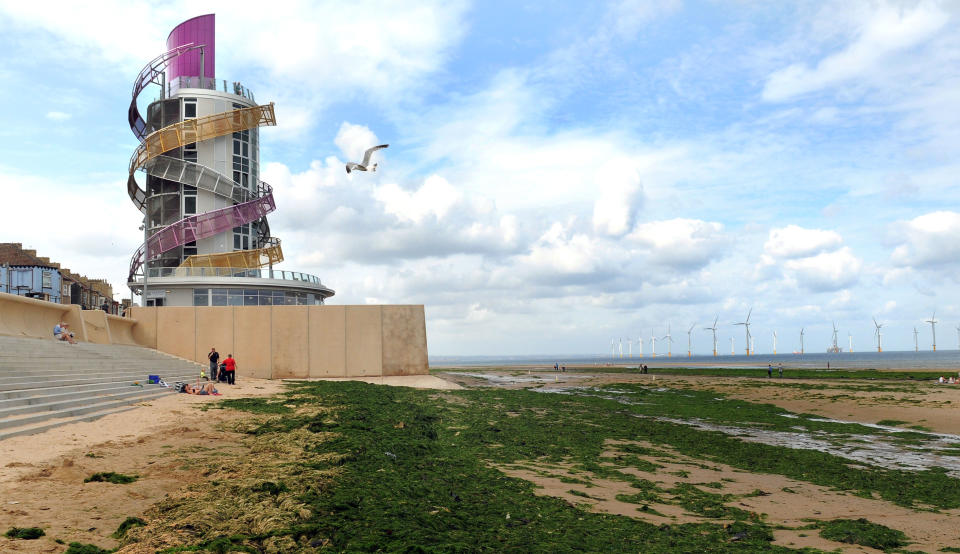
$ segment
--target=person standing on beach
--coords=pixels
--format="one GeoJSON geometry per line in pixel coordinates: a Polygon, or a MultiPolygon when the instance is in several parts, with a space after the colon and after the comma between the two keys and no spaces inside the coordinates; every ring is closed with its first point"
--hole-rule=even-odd
{"type": "Polygon", "coordinates": [[[783,376],[783,365],[784,364],[780,363],[778,365],[778,372],[779,378],[782,378],[783,376]]]}
{"type": "Polygon", "coordinates": [[[224,362],[225,366],[224,370],[226,374],[227,378],[227,382],[230,386],[235,384],[235,380],[236,362],[232,356],[232,354],[228,354],[228,355],[224,362]]]}
{"type": "Polygon", "coordinates": [[[773,372],[772,364],[769,364],[768,362],[768,378],[772,378],[772,370],[773,372]]]}
{"type": "Polygon", "coordinates": [[[217,381],[218,377],[218,368],[219,354],[213,346],[208,354],[210,376],[210,380],[217,381]]]}

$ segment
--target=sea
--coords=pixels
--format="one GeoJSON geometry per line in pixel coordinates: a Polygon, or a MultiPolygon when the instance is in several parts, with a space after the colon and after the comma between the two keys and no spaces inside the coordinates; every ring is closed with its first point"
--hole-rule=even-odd
{"type": "Polygon", "coordinates": [[[643,364],[652,367],[751,368],[782,364],[786,367],[799,368],[824,369],[829,364],[830,369],[889,369],[960,370],[960,350],[943,350],[939,351],[906,351],[775,354],[736,355],[722,354],[716,357],[708,355],[695,355],[688,357],[683,353],[676,353],[669,357],[665,354],[613,358],[609,355],[533,355],[511,356],[504,355],[474,356],[429,356],[430,368],[489,367],[517,367],[540,366],[552,368],[555,363],[568,366],[587,365],[611,365],[621,367],[635,367],[643,364]]]}

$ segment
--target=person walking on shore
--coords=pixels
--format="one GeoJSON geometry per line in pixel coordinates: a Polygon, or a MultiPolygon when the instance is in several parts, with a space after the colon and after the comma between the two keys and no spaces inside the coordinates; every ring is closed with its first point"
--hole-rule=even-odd
{"type": "Polygon", "coordinates": [[[772,370],[773,372],[772,364],[769,364],[768,362],[768,378],[772,378],[772,370]]]}
{"type": "Polygon", "coordinates": [[[224,362],[225,366],[224,370],[226,374],[227,378],[227,383],[234,386],[235,382],[236,362],[231,353],[228,355],[224,362]]]}
{"type": "Polygon", "coordinates": [[[210,376],[210,380],[217,381],[218,377],[218,369],[219,365],[218,363],[220,355],[219,354],[213,346],[208,354],[210,376]]]}

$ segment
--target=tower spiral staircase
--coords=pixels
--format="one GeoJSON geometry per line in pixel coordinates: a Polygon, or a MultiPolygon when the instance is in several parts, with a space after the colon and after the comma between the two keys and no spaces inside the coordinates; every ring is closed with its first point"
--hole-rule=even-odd
{"type": "Polygon", "coordinates": [[[140,211],[146,213],[148,194],[136,181],[137,171],[207,191],[232,203],[229,207],[187,217],[166,226],[153,234],[137,249],[130,262],[128,280],[132,282],[143,273],[148,262],[168,251],[194,241],[220,234],[242,225],[260,221],[257,249],[189,257],[183,264],[189,267],[200,266],[254,268],[281,262],[283,258],[279,240],[270,236],[264,216],[276,209],[272,188],[261,180],[253,191],[246,189],[229,177],[208,167],[168,155],[175,149],[262,126],[276,126],[274,104],[258,105],[178,122],[151,132],[137,105],[138,96],[149,84],[157,84],[169,64],[180,55],[204,46],[191,43],[171,49],[147,64],[135,80],[128,117],[131,130],[140,142],[130,160],[127,187],[129,198],[140,211]]]}

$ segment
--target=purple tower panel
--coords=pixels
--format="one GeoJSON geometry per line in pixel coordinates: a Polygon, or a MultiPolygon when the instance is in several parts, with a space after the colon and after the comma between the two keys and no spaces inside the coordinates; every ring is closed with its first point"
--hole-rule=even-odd
{"type": "MultiPolygon", "coordinates": [[[[190,43],[197,45],[204,45],[204,77],[215,78],[215,14],[207,14],[184,21],[172,30],[168,36],[166,45],[168,51],[182,45],[190,43]]],[[[172,60],[167,69],[167,77],[170,81],[180,76],[189,77],[196,77],[200,75],[200,49],[188,52],[172,60]]]]}

